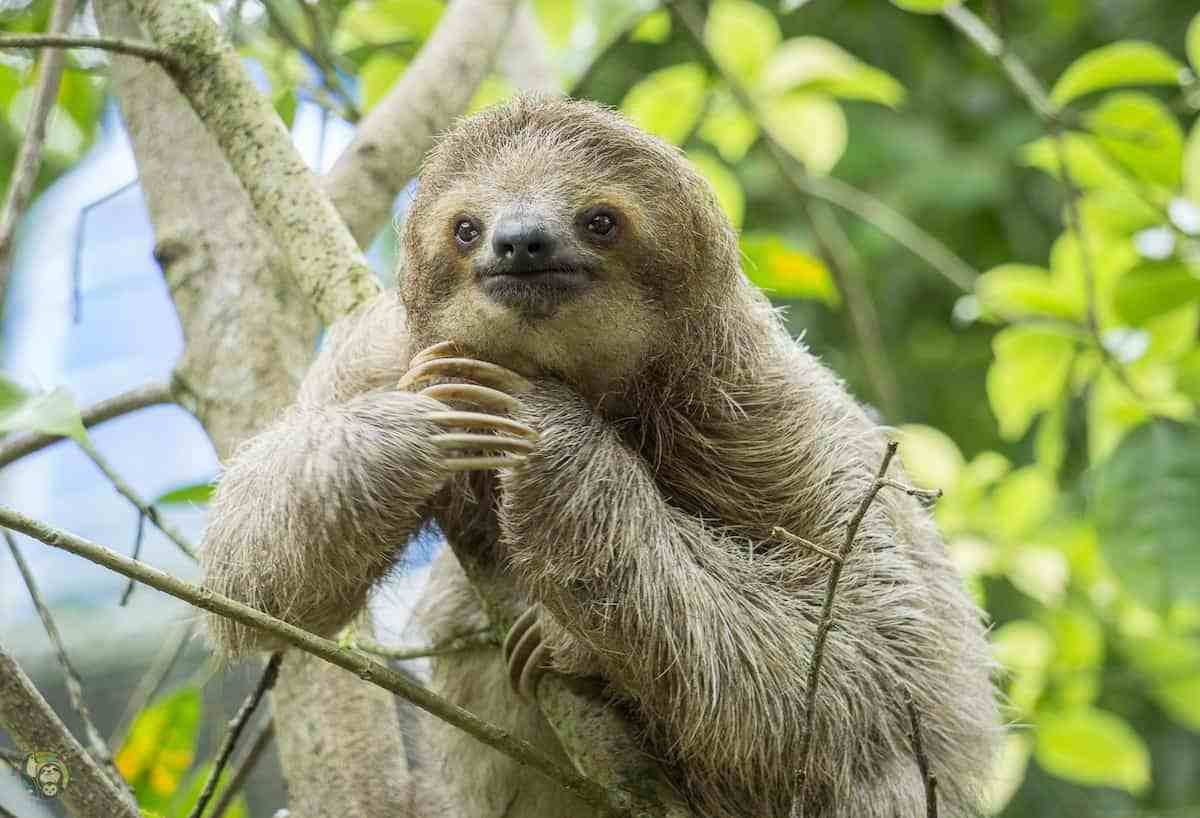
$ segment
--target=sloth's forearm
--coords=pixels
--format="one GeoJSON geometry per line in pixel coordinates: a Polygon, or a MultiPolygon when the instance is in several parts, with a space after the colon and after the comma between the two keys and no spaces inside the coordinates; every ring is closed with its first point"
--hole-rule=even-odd
{"type": "MultiPolygon", "coordinates": [[[[437,430],[421,415],[439,404],[412,394],[395,392],[363,395],[344,403],[317,408],[295,406],[275,425],[245,444],[228,466],[214,496],[202,552],[204,585],[297,625],[323,633],[335,631],[360,609],[370,588],[393,565],[400,547],[424,520],[429,499],[445,480],[437,449],[427,440],[437,430]]],[[[214,617],[210,630],[216,644],[231,655],[268,646],[251,629],[214,617]]]]}

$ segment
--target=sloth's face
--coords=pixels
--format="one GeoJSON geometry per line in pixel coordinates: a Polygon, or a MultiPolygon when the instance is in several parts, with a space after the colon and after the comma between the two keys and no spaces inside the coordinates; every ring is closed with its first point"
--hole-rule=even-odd
{"type": "Polygon", "coordinates": [[[672,337],[671,318],[704,303],[712,287],[700,269],[728,223],[713,226],[708,217],[716,211],[707,188],[675,150],[596,106],[567,101],[520,100],[468,119],[440,143],[426,165],[404,229],[401,289],[417,345],[454,339],[470,352],[533,377],[550,374],[596,397],[616,391],[656,352],[688,339],[672,337]]]}

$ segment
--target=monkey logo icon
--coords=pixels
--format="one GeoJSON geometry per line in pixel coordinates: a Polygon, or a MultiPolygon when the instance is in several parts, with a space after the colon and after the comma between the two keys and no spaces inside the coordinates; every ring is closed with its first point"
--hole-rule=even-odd
{"type": "Polygon", "coordinates": [[[58,797],[67,787],[70,779],[70,771],[57,753],[43,751],[28,754],[25,759],[24,774],[28,781],[33,792],[41,798],[50,799],[58,797]]]}

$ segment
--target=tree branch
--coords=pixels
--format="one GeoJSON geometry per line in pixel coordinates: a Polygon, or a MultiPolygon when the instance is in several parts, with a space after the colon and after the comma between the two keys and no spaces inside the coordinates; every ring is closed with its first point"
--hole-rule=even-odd
{"type": "Polygon", "coordinates": [[[274,722],[270,718],[261,720],[249,744],[248,748],[238,762],[210,812],[209,818],[222,818],[244,786],[275,734],[274,722]]]}
{"type": "MultiPolygon", "coordinates": [[[[171,385],[164,383],[152,383],[99,402],[83,411],[81,415],[84,427],[90,428],[111,419],[151,406],[175,402],[171,385]]],[[[55,443],[68,439],[61,436],[31,432],[8,436],[0,440],[0,468],[14,461],[55,443]]]]}
{"type": "Polygon", "coordinates": [[[516,0],[453,0],[446,8],[434,32],[394,86],[363,118],[353,140],[324,179],[324,188],[357,242],[365,245],[389,219],[394,199],[416,172],[434,137],[464,111],[480,82],[490,68],[512,18],[516,0]]]}
{"type": "Polygon", "coordinates": [[[497,647],[499,642],[493,631],[489,628],[483,630],[463,634],[424,646],[408,647],[389,646],[367,639],[356,638],[353,646],[359,650],[390,660],[405,660],[444,655],[485,647],[497,647]]]}
{"type": "Polygon", "coordinates": [[[78,818],[138,818],[138,810],[105,774],[102,769],[71,734],[11,655],[0,644],[0,723],[11,736],[19,750],[25,753],[48,751],[56,752],[69,771],[71,780],[58,797],[70,813],[78,818]]]}
{"type": "Polygon", "coordinates": [[[84,698],[82,680],[70,660],[60,633],[49,609],[42,597],[34,576],[11,532],[5,528],[3,535],[53,647],[62,670],[70,700],[82,722],[92,755],[101,763],[113,784],[124,791],[127,797],[132,797],[114,763],[111,750],[97,728],[84,698]]]}
{"type": "MultiPolygon", "coordinates": [[[[13,243],[18,221],[31,200],[38,173],[48,117],[55,104],[65,55],[61,50],[51,50],[42,55],[23,139],[15,160],[8,190],[0,216],[0,304],[5,294],[10,273],[13,243]]],[[[49,36],[58,36],[67,28],[74,10],[74,0],[54,0],[48,26],[49,36]]]]}
{"type": "Polygon", "coordinates": [[[69,552],[208,611],[225,616],[244,625],[264,631],[299,649],[355,674],[362,679],[397,695],[544,775],[604,814],[615,816],[630,816],[631,795],[610,790],[562,765],[529,742],[519,739],[446,700],[387,666],[355,651],[340,648],[336,642],[318,636],[212,591],[178,579],[150,566],[132,560],[89,540],[29,518],[5,506],[0,506],[0,525],[25,534],[46,544],[69,552]]]}
{"type": "Polygon", "coordinates": [[[254,690],[249,694],[229,724],[229,730],[217,754],[209,775],[193,808],[189,814],[189,818],[202,818],[203,813],[213,794],[241,734],[266,693],[274,686],[283,657],[282,651],[271,655],[254,690]]]}
{"type": "Polygon", "coordinates": [[[166,67],[178,70],[182,69],[182,62],[168,50],[149,43],[135,40],[105,37],[71,36],[56,34],[0,34],[0,49],[11,48],[42,48],[57,49],[90,48],[122,54],[161,64],[166,67]]]}
{"type": "Polygon", "coordinates": [[[370,299],[378,288],[361,252],[317,180],[292,144],[290,136],[272,107],[245,72],[238,55],[197,0],[134,0],[130,3],[158,44],[179,56],[170,73],[184,96],[215,138],[253,203],[254,211],[288,258],[291,273],[326,324],[370,299]]]}

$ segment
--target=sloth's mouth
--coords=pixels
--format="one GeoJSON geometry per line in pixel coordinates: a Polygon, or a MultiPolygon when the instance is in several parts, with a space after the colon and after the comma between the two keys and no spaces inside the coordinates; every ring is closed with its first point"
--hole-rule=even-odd
{"type": "Polygon", "coordinates": [[[483,272],[479,277],[480,287],[491,300],[520,312],[528,317],[545,317],[551,315],[558,306],[584,291],[593,279],[588,269],[576,267],[547,267],[547,268],[518,272],[483,272]]]}

